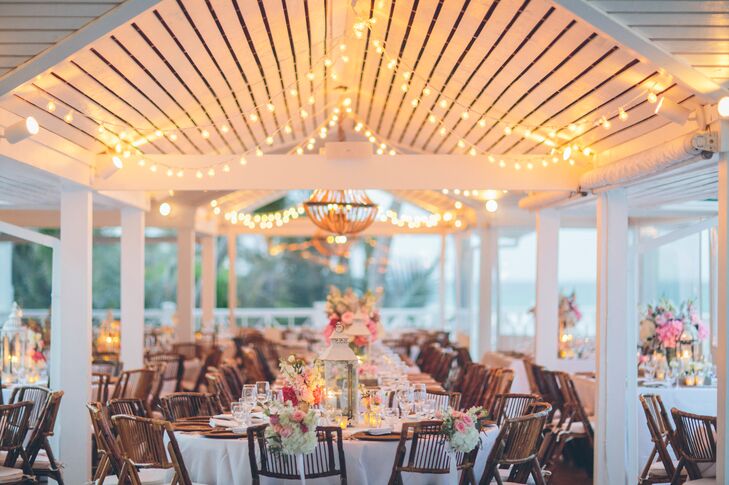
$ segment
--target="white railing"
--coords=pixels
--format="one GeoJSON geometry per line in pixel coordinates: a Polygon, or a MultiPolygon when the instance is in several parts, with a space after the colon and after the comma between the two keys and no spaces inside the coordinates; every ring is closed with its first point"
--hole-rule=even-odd
{"type": "MultiPolygon", "coordinates": [[[[236,308],[235,313],[235,327],[255,327],[260,328],[300,326],[321,326],[326,319],[323,313],[323,308],[315,307],[303,307],[299,308],[236,308]]],[[[389,329],[412,328],[436,328],[439,324],[439,318],[437,309],[427,308],[384,308],[380,310],[381,318],[384,326],[389,329]]],[[[152,327],[173,324],[174,313],[167,309],[145,309],[145,325],[152,327]]],[[[220,329],[228,329],[229,312],[227,308],[217,308],[214,312],[215,325],[220,329]]],[[[92,311],[92,318],[97,322],[105,321],[110,311],[114,319],[120,319],[120,309],[102,310],[98,309],[92,311]]],[[[48,315],[48,309],[24,309],[24,317],[44,320],[48,315]]],[[[202,313],[201,309],[196,309],[194,314],[196,328],[200,328],[202,313]]]]}

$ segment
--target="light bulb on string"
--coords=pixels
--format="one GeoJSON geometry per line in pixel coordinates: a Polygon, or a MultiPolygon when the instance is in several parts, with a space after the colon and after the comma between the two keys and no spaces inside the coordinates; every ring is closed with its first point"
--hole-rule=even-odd
{"type": "Polygon", "coordinates": [[[56,109],[56,105],[53,101],[49,101],[47,104],[47,110],[50,112],[54,112],[56,109]]]}
{"type": "Polygon", "coordinates": [[[627,120],[629,116],[628,113],[623,109],[625,108],[620,107],[619,110],[618,118],[622,121],[626,121],[627,120]]]}

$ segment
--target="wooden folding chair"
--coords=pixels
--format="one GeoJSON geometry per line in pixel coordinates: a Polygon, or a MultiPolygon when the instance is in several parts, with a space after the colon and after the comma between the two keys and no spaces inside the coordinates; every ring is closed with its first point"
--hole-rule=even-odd
{"type": "Polygon", "coordinates": [[[672,408],[671,413],[676,427],[675,434],[675,450],[680,457],[672,479],[672,485],[678,485],[681,481],[681,472],[685,467],[690,480],[698,480],[710,475],[709,470],[716,465],[717,453],[716,446],[717,418],[713,416],[705,416],[693,414],[672,408]]]}
{"type": "Polygon", "coordinates": [[[213,416],[222,412],[217,400],[210,394],[186,392],[170,394],[161,398],[161,405],[165,418],[172,422],[185,418],[204,416],[213,416]]]}

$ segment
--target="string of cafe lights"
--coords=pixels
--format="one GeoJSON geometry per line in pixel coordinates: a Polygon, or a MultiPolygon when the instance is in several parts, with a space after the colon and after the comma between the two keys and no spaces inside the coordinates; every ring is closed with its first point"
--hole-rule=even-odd
{"type": "MultiPolygon", "coordinates": [[[[297,79],[270,94],[264,102],[255,104],[244,112],[239,111],[211,119],[203,110],[187,114],[188,118],[205,117],[210,118],[210,123],[194,123],[188,126],[177,125],[173,128],[166,129],[134,127],[105,119],[76,107],[46,91],[35,84],[31,85],[48,100],[44,108],[50,113],[63,110],[66,114],[61,117],[66,123],[71,124],[82,117],[97,125],[100,140],[113,147],[113,151],[120,161],[133,155],[143,156],[140,146],[163,138],[175,143],[183,133],[185,137],[195,134],[205,140],[209,139],[213,130],[217,131],[222,137],[226,137],[234,129],[231,125],[232,120],[245,118],[247,122],[258,123],[263,112],[275,113],[276,109],[275,101],[280,97],[288,95],[295,97],[299,96],[299,86],[302,81],[297,79]],[[135,139],[129,132],[141,135],[135,139]]],[[[313,106],[316,102],[315,94],[323,86],[325,77],[337,80],[338,76],[331,53],[326,53],[313,62],[305,77],[309,82],[319,81],[310,88],[310,94],[304,105],[295,111],[299,116],[291,116],[283,127],[278,127],[265,138],[266,145],[273,145],[274,136],[283,131],[288,134],[293,132],[292,122],[299,118],[305,121],[311,114],[306,106],[313,106]]],[[[349,62],[346,42],[341,42],[331,52],[339,51],[337,59],[345,63],[349,62]]],[[[222,101],[233,98],[235,93],[229,95],[213,97],[200,104],[216,102],[221,105],[222,101]]],[[[250,83],[250,87],[265,81],[263,79],[254,83],[250,83]]],[[[262,149],[257,145],[256,150],[262,149]]]]}
{"type": "MultiPolygon", "coordinates": [[[[573,155],[580,153],[587,158],[595,155],[590,147],[569,143],[570,140],[584,132],[588,127],[601,126],[605,129],[611,129],[613,118],[625,123],[629,118],[629,111],[645,98],[651,104],[660,103],[660,93],[667,81],[663,83],[657,80],[623,103],[615,110],[597,115],[593,118],[584,118],[570,124],[566,127],[553,127],[510,122],[504,119],[505,113],[500,116],[474,110],[470,105],[462,102],[456,97],[448,95],[428,82],[427,78],[421,75],[399,56],[389,53],[385,40],[374,38],[371,43],[376,53],[382,56],[387,61],[385,65],[389,70],[403,69],[401,74],[403,78],[400,90],[405,96],[409,92],[415,78],[421,80],[424,86],[416,96],[410,98],[410,105],[414,109],[421,105],[424,98],[434,95],[437,101],[434,105],[444,109],[457,105],[462,111],[459,117],[464,120],[477,119],[476,125],[485,129],[491,120],[493,126],[501,126],[505,135],[520,134],[525,138],[550,147],[550,157],[562,153],[562,159],[574,165],[573,155]]],[[[472,155],[482,154],[478,147],[448,128],[442,119],[430,109],[426,108],[428,122],[439,126],[438,132],[441,137],[452,135],[458,138],[457,146],[472,155]]],[[[355,35],[366,29],[372,29],[376,18],[355,22],[355,35]]],[[[515,163],[513,168],[522,169],[522,163],[515,163]]],[[[541,164],[545,167],[549,165],[544,159],[541,164]]],[[[556,156],[552,161],[556,163],[560,160],[556,156]]],[[[661,72],[661,77],[671,77],[661,72]]]]}

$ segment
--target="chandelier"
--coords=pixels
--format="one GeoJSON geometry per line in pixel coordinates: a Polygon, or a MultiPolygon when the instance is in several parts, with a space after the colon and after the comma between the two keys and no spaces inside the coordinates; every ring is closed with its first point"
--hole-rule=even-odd
{"type": "Polygon", "coordinates": [[[378,213],[378,206],[369,198],[364,190],[332,190],[316,189],[311,194],[309,198],[303,205],[308,216],[315,225],[324,230],[338,235],[355,234],[361,232],[373,223],[378,213]]]}

